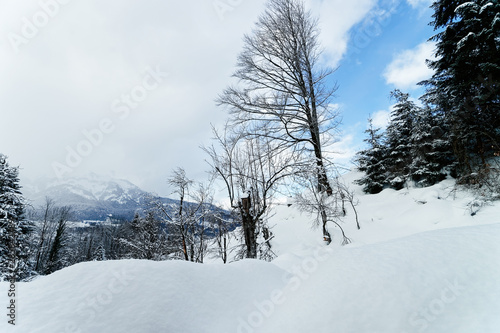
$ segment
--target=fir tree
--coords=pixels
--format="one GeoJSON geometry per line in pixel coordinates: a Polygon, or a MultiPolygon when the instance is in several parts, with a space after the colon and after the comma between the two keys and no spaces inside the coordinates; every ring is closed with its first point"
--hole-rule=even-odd
{"type": "Polygon", "coordinates": [[[20,190],[18,174],[18,168],[9,166],[5,155],[0,154],[0,279],[13,279],[20,280],[32,275],[31,263],[29,260],[29,238],[33,227],[24,219],[24,210],[25,202],[20,190]]]}
{"type": "Polygon", "coordinates": [[[105,261],[106,259],[106,252],[104,247],[101,243],[95,250],[93,254],[93,261],[105,261]]]}
{"type": "Polygon", "coordinates": [[[136,259],[161,260],[165,259],[169,252],[167,248],[167,236],[165,228],[152,212],[147,212],[146,216],[143,218],[136,214],[129,225],[129,237],[121,239],[122,244],[128,248],[129,252],[128,257],[136,259]]]}
{"type": "Polygon", "coordinates": [[[453,160],[450,151],[450,146],[445,135],[445,124],[438,117],[434,115],[428,106],[423,108],[419,108],[415,114],[415,123],[413,127],[411,138],[411,150],[412,162],[410,166],[411,179],[415,182],[417,186],[430,186],[442,180],[446,177],[446,172],[445,167],[450,166],[453,160]]]}
{"type": "Polygon", "coordinates": [[[365,186],[362,189],[367,193],[373,194],[378,193],[383,189],[386,183],[387,174],[386,173],[386,168],[383,162],[387,151],[383,143],[383,134],[379,133],[380,128],[374,128],[372,120],[370,117],[369,122],[369,127],[365,132],[368,136],[364,141],[368,144],[369,148],[365,150],[358,152],[356,159],[358,163],[358,170],[359,170],[365,173],[364,177],[356,181],[357,184],[365,186]]]}
{"type": "Polygon", "coordinates": [[[50,253],[49,251],[47,266],[44,273],[49,274],[64,267],[62,262],[63,258],[63,251],[66,244],[65,236],[66,230],[66,225],[65,221],[59,221],[51,248],[50,253]]]}
{"type": "Polygon", "coordinates": [[[444,113],[450,126],[453,151],[458,161],[459,173],[465,180],[470,175],[482,170],[489,170],[489,162],[500,150],[500,90],[500,5],[499,1],[479,0],[470,1],[458,0],[438,0],[431,5],[435,12],[431,23],[438,32],[432,39],[436,41],[437,48],[436,52],[437,60],[429,61],[429,65],[435,72],[431,79],[423,82],[427,87],[426,101],[435,105],[437,110],[444,113]]]}
{"type": "Polygon", "coordinates": [[[396,89],[391,93],[391,97],[395,98],[397,102],[391,114],[391,119],[386,131],[387,145],[388,152],[384,163],[387,167],[389,185],[397,190],[401,189],[410,177],[410,167],[412,159],[411,153],[412,149],[411,137],[415,121],[415,115],[418,108],[415,103],[409,100],[409,94],[400,91],[396,89]]]}

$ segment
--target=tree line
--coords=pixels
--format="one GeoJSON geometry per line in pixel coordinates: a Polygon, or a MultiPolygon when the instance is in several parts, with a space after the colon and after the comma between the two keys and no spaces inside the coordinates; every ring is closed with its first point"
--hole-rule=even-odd
{"type": "Polygon", "coordinates": [[[376,193],[387,187],[399,189],[411,181],[418,186],[430,186],[450,175],[459,184],[478,189],[482,194],[495,197],[500,191],[500,40],[500,3],[488,1],[462,1],[440,0],[433,3],[431,7],[434,11],[432,25],[437,33],[430,39],[436,42],[436,60],[427,61],[428,66],[435,71],[432,77],[420,83],[426,89],[424,95],[420,97],[421,106],[417,106],[406,93],[396,90],[390,94],[396,101],[389,123],[385,133],[374,127],[370,119],[366,140],[369,147],[357,154],[358,168],[366,174],[358,181],[367,193],[376,193]]]}
{"type": "Polygon", "coordinates": [[[38,207],[32,207],[22,195],[19,183],[18,168],[9,166],[6,156],[0,155],[0,280],[28,280],[36,276],[50,274],[58,270],[81,262],[128,259],[166,260],[175,259],[201,263],[208,257],[215,259],[219,258],[225,263],[233,251],[238,251],[241,247],[232,244],[236,242],[229,232],[236,228],[237,223],[231,213],[214,205],[209,187],[195,183],[187,177],[183,169],[176,169],[168,180],[180,200],[174,203],[166,204],[152,195],[147,200],[147,204],[142,210],[137,212],[131,221],[118,221],[114,224],[100,224],[93,226],[82,226],[72,222],[74,212],[70,206],[58,206],[54,200],[47,198],[44,204],[38,207]]]}

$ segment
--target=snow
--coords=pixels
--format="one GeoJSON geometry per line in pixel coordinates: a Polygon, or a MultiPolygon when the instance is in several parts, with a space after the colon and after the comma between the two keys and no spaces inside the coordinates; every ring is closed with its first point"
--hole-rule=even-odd
{"type": "Polygon", "coordinates": [[[497,314],[500,309],[498,280],[500,275],[498,266],[483,257],[485,251],[490,250],[497,260],[500,253],[497,245],[500,226],[475,228],[451,229],[425,233],[385,243],[354,248],[342,248],[334,252],[312,272],[294,292],[291,288],[286,301],[272,317],[261,332],[420,332],[428,329],[432,332],[497,332],[500,324],[497,314]]]}
{"type": "Polygon", "coordinates": [[[489,7],[493,6],[493,3],[492,2],[488,2],[488,3],[482,6],[480,10],[479,14],[483,14],[484,11],[489,10],[489,7]]]}
{"type": "Polygon", "coordinates": [[[469,39],[474,37],[476,35],[472,32],[469,32],[466,36],[461,39],[457,44],[457,50],[462,48],[469,39]]]}
{"type": "MultiPolygon", "coordinates": [[[[334,243],[326,247],[321,239],[321,231],[310,226],[311,217],[297,212],[294,206],[279,205],[272,219],[273,249],[279,256],[271,263],[254,260],[244,260],[225,265],[219,261],[203,265],[177,261],[158,262],[130,260],[81,263],[28,283],[17,283],[17,326],[8,325],[6,315],[0,324],[0,332],[242,332],[246,333],[313,332],[368,333],[453,332],[500,332],[500,242],[499,203],[488,203],[472,217],[468,206],[475,200],[472,195],[455,189],[448,180],[428,188],[406,188],[399,191],[385,190],[375,195],[362,195],[359,186],[350,186],[356,193],[361,231],[356,229],[352,210],[342,225],[353,243],[342,247],[333,227],[334,243]]],[[[353,172],[344,177],[350,183],[362,175],[353,172]]],[[[8,283],[0,283],[0,294],[7,295],[8,283]]],[[[1,299],[7,305],[6,296],[1,299]]]]}
{"type": "Polygon", "coordinates": [[[476,3],[471,1],[472,2],[466,2],[456,7],[454,12],[457,13],[458,13],[467,9],[467,7],[470,7],[470,9],[475,8],[479,7],[478,6],[476,3]]]}

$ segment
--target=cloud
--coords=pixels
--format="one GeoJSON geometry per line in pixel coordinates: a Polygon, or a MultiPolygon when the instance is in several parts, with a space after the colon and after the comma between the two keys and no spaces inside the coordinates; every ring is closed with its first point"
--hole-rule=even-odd
{"type": "Polygon", "coordinates": [[[407,0],[407,1],[413,8],[418,9],[427,9],[433,2],[433,0],[407,0]]]}
{"type": "Polygon", "coordinates": [[[347,46],[350,36],[350,30],[357,24],[363,21],[376,5],[377,1],[373,0],[354,0],[350,1],[336,0],[327,1],[321,0],[309,0],[308,3],[315,15],[320,17],[321,43],[325,50],[326,59],[323,59],[330,67],[337,67],[340,61],[347,50],[347,46]]]}
{"type": "Polygon", "coordinates": [[[375,128],[379,128],[384,129],[386,128],[388,124],[390,119],[390,115],[391,111],[383,110],[382,110],[375,112],[372,116],[372,123],[375,128]]]}
{"type": "Polygon", "coordinates": [[[413,49],[403,51],[396,55],[394,57],[392,61],[385,69],[383,75],[387,84],[391,84],[400,89],[405,90],[412,90],[418,88],[417,83],[431,77],[434,72],[426,66],[426,59],[434,59],[434,54],[435,44],[431,42],[423,42],[413,49]]]}
{"type": "MultiPolygon", "coordinates": [[[[202,160],[206,158],[198,146],[208,143],[212,136],[210,124],[219,125],[225,122],[227,114],[215,105],[214,99],[227,85],[242,46],[242,35],[251,32],[254,23],[264,8],[265,0],[240,1],[218,0],[196,0],[190,1],[154,0],[143,2],[128,0],[105,2],[96,0],[70,1],[6,0],[0,12],[0,119],[3,126],[0,132],[0,152],[7,154],[12,165],[21,165],[21,177],[55,176],[53,162],[65,164],[70,150],[81,150],[86,153],[70,172],[75,174],[88,172],[109,173],[133,180],[151,190],[164,194],[165,180],[174,167],[185,167],[189,177],[204,178],[207,167],[202,160]],[[147,78],[148,68],[168,73],[163,82],[144,97],[140,97],[140,87],[147,78]],[[141,101],[127,112],[117,112],[113,102],[135,92],[141,101]],[[93,137],[94,143],[87,137],[98,129],[102,121],[107,119],[111,121],[114,130],[93,137]],[[82,142],[91,142],[91,147],[82,142]],[[227,6],[213,6],[222,3],[227,6]]],[[[321,41],[325,49],[325,61],[335,67],[346,50],[349,29],[364,18],[375,4],[376,0],[332,1],[308,0],[307,3],[316,15],[320,15],[321,41]]]]}
{"type": "MultiPolygon", "coordinates": [[[[337,168],[345,169],[349,169],[351,166],[351,162],[355,156],[359,148],[356,144],[353,135],[346,132],[342,135],[340,140],[334,143],[331,148],[331,152],[324,153],[326,156],[332,160],[335,164],[337,168]]],[[[340,169],[336,171],[341,171],[340,169]]]]}

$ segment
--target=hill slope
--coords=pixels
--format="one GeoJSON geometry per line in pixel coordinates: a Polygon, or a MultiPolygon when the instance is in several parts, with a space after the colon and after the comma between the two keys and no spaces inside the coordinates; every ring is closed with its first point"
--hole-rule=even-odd
{"type": "MultiPolygon", "coordinates": [[[[249,260],[224,265],[216,263],[201,265],[177,261],[155,262],[132,260],[82,263],[28,283],[19,283],[18,313],[15,329],[3,321],[0,325],[1,332],[273,332],[407,333],[412,332],[500,332],[500,265],[500,224],[498,203],[484,207],[472,217],[468,208],[469,194],[451,191],[450,184],[445,182],[426,189],[410,189],[397,192],[388,190],[373,196],[359,195],[358,211],[362,228],[359,232],[353,226],[353,214],[349,214],[344,226],[353,243],[344,247],[320,244],[320,231],[310,229],[310,217],[301,215],[292,208],[279,206],[273,220],[275,236],[273,249],[280,255],[271,263],[249,260]]],[[[5,295],[8,287],[6,283],[0,283],[0,294],[5,295]]]]}

